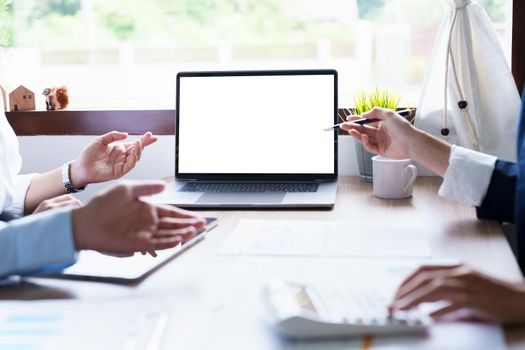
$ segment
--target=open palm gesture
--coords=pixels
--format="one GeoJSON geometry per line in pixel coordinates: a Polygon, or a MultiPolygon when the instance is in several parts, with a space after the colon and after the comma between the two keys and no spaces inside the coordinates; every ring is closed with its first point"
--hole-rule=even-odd
{"type": "Polygon", "coordinates": [[[78,158],[71,163],[71,178],[72,182],[75,187],[82,187],[90,183],[95,183],[102,182],[119,178],[130,172],[135,166],[140,159],[143,149],[158,140],[149,131],[139,139],[133,142],[121,143],[116,142],[124,140],[128,137],[127,133],[112,131],[97,138],[86,147],[81,153],[78,158]]]}
{"type": "Polygon", "coordinates": [[[204,228],[205,220],[191,212],[170,206],[154,205],[142,201],[141,197],[162,192],[165,186],[162,181],[144,181],[140,182],[124,182],[95,196],[85,206],[72,211],[72,221],[76,250],[89,249],[109,253],[119,256],[128,256],[136,252],[148,253],[153,256],[157,256],[155,251],[175,247],[193,237],[196,233],[204,228]]]}

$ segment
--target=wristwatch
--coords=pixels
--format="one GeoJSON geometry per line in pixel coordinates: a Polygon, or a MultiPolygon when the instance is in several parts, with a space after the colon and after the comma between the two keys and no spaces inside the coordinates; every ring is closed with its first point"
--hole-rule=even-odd
{"type": "Polygon", "coordinates": [[[83,191],[85,189],[85,185],[84,187],[77,188],[73,187],[73,186],[70,180],[70,173],[71,163],[69,162],[62,166],[62,181],[68,193],[75,193],[83,191]]]}

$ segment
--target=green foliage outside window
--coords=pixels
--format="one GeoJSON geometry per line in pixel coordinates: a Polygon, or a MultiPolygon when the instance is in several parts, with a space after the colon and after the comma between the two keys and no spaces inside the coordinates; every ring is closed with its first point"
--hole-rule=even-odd
{"type": "Polygon", "coordinates": [[[357,0],[357,4],[359,13],[359,17],[365,19],[373,19],[378,16],[382,9],[385,4],[385,0],[357,0]]]}
{"type": "Polygon", "coordinates": [[[13,45],[13,41],[14,35],[11,22],[12,16],[11,14],[12,10],[12,3],[11,5],[12,0],[0,0],[0,47],[9,47],[13,45]]]}
{"type": "Polygon", "coordinates": [[[501,22],[506,19],[507,13],[506,0],[478,0],[481,5],[485,8],[490,18],[495,22],[501,22]]]}
{"type": "Polygon", "coordinates": [[[47,50],[60,49],[81,49],[86,47],[86,6],[92,6],[94,34],[97,48],[113,47],[120,42],[131,42],[136,46],[212,46],[222,43],[255,45],[270,43],[284,44],[302,42],[313,42],[326,38],[334,42],[352,43],[354,39],[354,26],[334,20],[324,21],[296,18],[285,12],[286,2],[278,0],[135,0],[120,1],[94,0],[0,0],[14,3],[8,15],[13,21],[5,26],[15,34],[11,41],[15,46],[36,47],[47,50]]]}
{"type": "Polygon", "coordinates": [[[36,5],[35,12],[35,16],[40,17],[44,17],[48,15],[53,13],[58,14],[62,16],[73,16],[77,14],[81,9],[81,0],[39,0],[36,5]]]}
{"type": "MultiPolygon", "coordinates": [[[[113,48],[121,42],[131,42],[135,47],[214,46],[224,43],[235,45],[285,45],[297,43],[315,43],[320,39],[327,39],[335,44],[352,45],[355,40],[355,21],[323,20],[295,17],[285,11],[289,1],[275,0],[134,0],[118,1],[98,0],[0,0],[0,46],[38,47],[44,50],[84,50],[87,38],[92,37],[97,48],[113,48]],[[93,33],[86,34],[86,13],[93,13],[93,33]],[[90,12],[84,6],[91,6],[90,12]]],[[[431,26],[441,20],[444,1],[399,0],[395,1],[377,0],[355,0],[360,18],[382,23],[389,23],[399,19],[399,14],[410,23],[431,26]]],[[[507,0],[478,0],[486,9],[494,22],[505,21],[507,0]]]]}
{"type": "Polygon", "coordinates": [[[135,23],[130,17],[120,13],[116,12],[109,12],[105,17],[105,22],[107,27],[111,29],[114,35],[119,41],[124,42],[129,40],[133,35],[135,31],[135,23]]]}

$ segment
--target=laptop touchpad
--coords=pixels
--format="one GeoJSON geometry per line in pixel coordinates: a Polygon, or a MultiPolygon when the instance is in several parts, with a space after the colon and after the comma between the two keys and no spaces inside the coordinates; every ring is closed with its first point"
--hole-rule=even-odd
{"type": "Polygon", "coordinates": [[[287,193],[272,192],[264,193],[259,192],[253,193],[235,193],[237,192],[229,193],[207,192],[202,195],[197,201],[196,203],[203,204],[259,204],[281,203],[287,193]]]}

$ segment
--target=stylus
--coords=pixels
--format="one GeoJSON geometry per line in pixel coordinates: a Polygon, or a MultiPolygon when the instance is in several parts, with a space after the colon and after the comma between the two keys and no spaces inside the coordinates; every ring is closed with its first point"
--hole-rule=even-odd
{"type": "MultiPolygon", "coordinates": [[[[375,122],[379,122],[381,120],[379,119],[373,118],[367,119],[369,118],[360,118],[362,119],[358,119],[351,122],[353,124],[357,124],[362,125],[375,122]]],[[[411,109],[403,109],[405,110],[396,111],[396,113],[400,115],[405,116],[409,115],[413,110],[411,109]]],[[[325,131],[331,131],[339,129],[340,127],[343,123],[339,123],[328,128],[322,129],[325,131]]]]}

